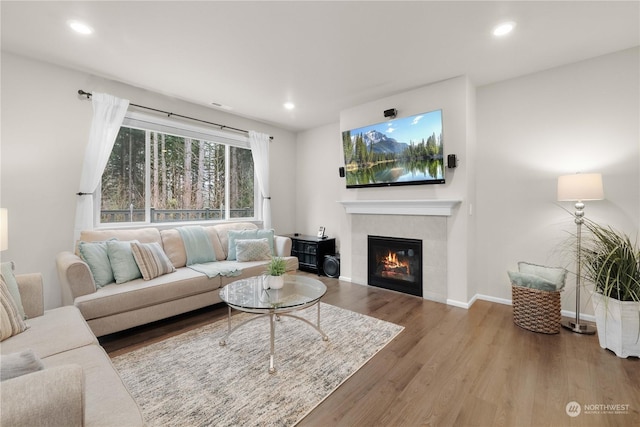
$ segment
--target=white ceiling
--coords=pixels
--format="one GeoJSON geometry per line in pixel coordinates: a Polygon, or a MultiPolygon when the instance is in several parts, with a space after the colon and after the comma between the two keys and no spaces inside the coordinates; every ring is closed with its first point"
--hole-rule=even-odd
{"type": "Polygon", "coordinates": [[[475,85],[483,85],[640,45],[640,1],[513,2],[359,1],[352,2],[188,1],[21,2],[1,1],[2,49],[95,74],[203,105],[215,102],[233,107],[231,112],[296,131],[338,121],[340,110],[458,75],[467,75],[475,85]],[[497,39],[489,33],[494,25],[503,20],[517,21],[516,31],[507,38],[497,39]],[[96,30],[93,35],[81,37],[71,32],[65,23],[70,19],[84,20],[96,30]],[[287,112],[282,106],[285,101],[295,102],[297,109],[287,112]]]}

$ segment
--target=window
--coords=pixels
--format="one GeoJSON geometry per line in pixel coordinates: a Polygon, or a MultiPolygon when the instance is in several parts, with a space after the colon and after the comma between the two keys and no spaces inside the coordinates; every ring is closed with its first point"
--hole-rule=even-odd
{"type": "Polygon", "coordinates": [[[245,136],[231,135],[217,131],[164,121],[147,116],[128,113],[116,139],[113,149],[102,177],[100,195],[100,224],[128,223],[134,222],[154,223],[257,218],[254,209],[258,188],[254,184],[254,171],[252,154],[245,136]]]}

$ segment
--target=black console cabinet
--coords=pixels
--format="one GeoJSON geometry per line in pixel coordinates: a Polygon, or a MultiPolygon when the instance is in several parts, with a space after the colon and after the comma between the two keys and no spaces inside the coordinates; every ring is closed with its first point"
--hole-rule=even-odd
{"type": "Polygon", "coordinates": [[[335,255],[335,238],[327,238],[323,239],[307,235],[287,235],[292,241],[292,251],[291,255],[297,257],[299,261],[299,269],[305,271],[316,273],[319,275],[325,275],[323,268],[323,264],[325,255],[335,255]]]}

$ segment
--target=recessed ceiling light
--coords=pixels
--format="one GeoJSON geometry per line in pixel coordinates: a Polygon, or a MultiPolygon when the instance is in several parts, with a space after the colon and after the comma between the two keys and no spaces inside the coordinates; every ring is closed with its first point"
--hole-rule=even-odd
{"type": "Polygon", "coordinates": [[[285,109],[290,110],[294,109],[296,105],[291,102],[287,102],[283,105],[285,109]]]}
{"type": "Polygon", "coordinates": [[[211,102],[211,105],[217,108],[219,108],[225,110],[231,110],[234,108],[228,105],[222,104],[215,102],[211,102]]]}
{"type": "Polygon", "coordinates": [[[504,22],[494,27],[493,32],[492,30],[493,35],[499,37],[504,36],[512,32],[516,25],[516,23],[514,22],[504,22]]]}
{"type": "Polygon", "coordinates": [[[69,27],[79,34],[88,35],[93,33],[94,32],[93,28],[82,22],[74,20],[72,20],[68,22],[69,27]]]}

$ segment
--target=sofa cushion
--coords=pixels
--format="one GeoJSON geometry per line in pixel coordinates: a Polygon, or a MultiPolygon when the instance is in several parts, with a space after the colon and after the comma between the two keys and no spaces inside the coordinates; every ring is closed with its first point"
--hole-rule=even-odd
{"type": "Polygon", "coordinates": [[[134,258],[142,275],[144,280],[149,280],[162,275],[174,272],[175,268],[164,252],[161,246],[155,242],[146,244],[133,242],[131,246],[134,258]]]}
{"type": "Polygon", "coordinates": [[[8,289],[3,277],[0,277],[0,341],[4,341],[9,338],[24,332],[27,328],[27,326],[23,319],[23,315],[21,315],[8,289]]]}
{"type": "Polygon", "coordinates": [[[36,355],[42,358],[71,349],[97,343],[97,340],[77,308],[73,306],[66,306],[45,311],[44,315],[29,319],[30,328],[20,334],[3,341],[0,350],[1,354],[7,354],[20,351],[26,348],[32,349],[36,355]]]}
{"type": "Polygon", "coordinates": [[[102,287],[115,282],[112,268],[108,256],[107,241],[89,242],[82,241],[78,243],[78,250],[80,258],[88,264],[88,265],[97,287],[102,287]]]}
{"type": "Polygon", "coordinates": [[[205,275],[188,268],[184,267],[177,269],[174,273],[157,277],[148,281],[138,279],[116,286],[108,286],[100,289],[96,292],[79,297],[75,299],[75,304],[80,310],[85,319],[89,320],[126,312],[198,294],[220,288],[220,277],[209,279],[205,275]]]}
{"type": "Polygon", "coordinates": [[[14,262],[4,262],[0,264],[0,274],[4,280],[15,304],[23,320],[26,318],[19,289],[18,284],[13,271],[14,269],[14,262]]]}
{"type": "Polygon", "coordinates": [[[44,366],[39,358],[34,353],[32,349],[26,349],[20,352],[12,353],[0,356],[0,381],[2,381],[20,376],[41,370],[45,367],[44,366]]]}
{"type": "Polygon", "coordinates": [[[221,259],[228,259],[228,250],[229,246],[228,239],[228,234],[229,230],[253,230],[258,229],[257,225],[247,222],[241,222],[239,223],[228,223],[218,224],[214,226],[220,241],[221,245],[224,252],[224,257],[221,259]]]}
{"type": "Polygon", "coordinates": [[[142,277],[142,275],[133,255],[131,247],[131,243],[139,243],[136,241],[113,241],[107,241],[107,250],[116,283],[121,284],[142,277]]]}
{"type": "Polygon", "coordinates": [[[270,260],[272,256],[272,252],[267,238],[263,238],[261,239],[245,239],[236,241],[236,257],[239,262],[270,260]]]}
{"type": "Polygon", "coordinates": [[[84,373],[85,402],[84,407],[85,425],[118,426],[140,426],[144,425],[139,407],[125,386],[104,350],[99,345],[89,345],[69,351],[57,354],[43,359],[45,371],[51,368],[69,365],[80,365],[84,373]]]}
{"type": "Polygon", "coordinates": [[[256,229],[252,230],[228,230],[228,249],[227,260],[237,260],[236,251],[236,241],[240,240],[266,238],[268,241],[272,255],[274,253],[273,248],[274,230],[269,230],[256,229]]]}
{"type": "MultiPolygon", "coordinates": [[[[175,268],[180,268],[186,266],[186,250],[181,235],[177,229],[168,229],[166,230],[161,230],[160,233],[164,252],[171,261],[175,268]]],[[[215,255],[217,260],[224,260],[226,257],[226,252],[223,250],[215,227],[211,226],[204,227],[212,243],[215,255]]]]}
{"type": "Polygon", "coordinates": [[[95,230],[85,230],[81,232],[79,240],[88,242],[105,241],[112,239],[123,241],[131,241],[136,240],[142,243],[147,243],[156,242],[162,244],[162,240],[158,228],[141,228],[139,229],[95,230]]]}

